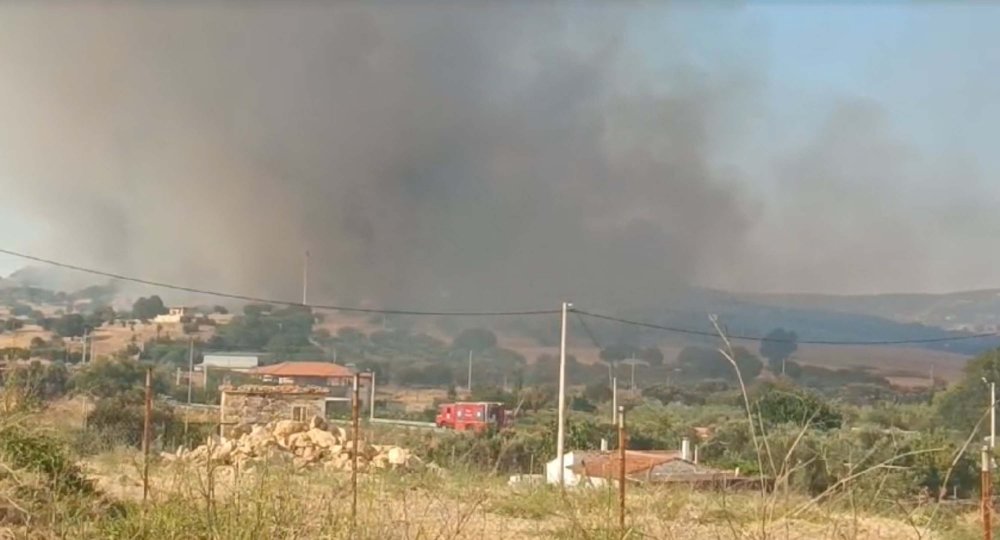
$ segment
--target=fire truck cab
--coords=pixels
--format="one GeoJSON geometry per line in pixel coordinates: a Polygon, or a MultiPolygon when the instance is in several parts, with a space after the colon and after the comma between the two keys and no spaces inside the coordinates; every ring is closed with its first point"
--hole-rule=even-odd
{"type": "Polygon", "coordinates": [[[509,416],[502,403],[496,402],[456,402],[441,404],[435,422],[438,427],[462,431],[484,431],[490,428],[501,428],[507,425],[509,416]]]}

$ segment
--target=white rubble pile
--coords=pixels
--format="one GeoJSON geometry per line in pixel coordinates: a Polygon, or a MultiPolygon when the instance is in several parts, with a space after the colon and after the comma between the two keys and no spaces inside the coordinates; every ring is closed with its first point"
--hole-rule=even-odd
{"type": "MultiPolygon", "coordinates": [[[[181,447],[174,453],[165,452],[160,456],[167,461],[183,461],[205,463],[208,459],[217,464],[240,465],[249,462],[289,458],[297,466],[302,467],[316,465],[335,470],[351,470],[353,443],[342,428],[327,425],[324,419],[315,416],[309,423],[284,420],[237,431],[235,438],[212,441],[191,450],[181,447]]],[[[409,450],[397,446],[371,445],[358,440],[358,469],[391,469],[411,467],[420,461],[409,450]]]]}

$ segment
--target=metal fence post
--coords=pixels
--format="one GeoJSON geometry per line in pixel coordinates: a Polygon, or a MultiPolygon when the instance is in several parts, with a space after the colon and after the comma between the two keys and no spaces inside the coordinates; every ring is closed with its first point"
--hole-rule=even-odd
{"type": "Polygon", "coordinates": [[[145,507],[147,501],[149,492],[149,457],[151,441],[152,386],[152,366],[148,366],[146,370],[145,387],[145,395],[144,418],[142,446],[143,456],[143,503],[145,507]]]}
{"type": "Polygon", "coordinates": [[[356,529],[358,489],[357,483],[358,465],[359,437],[360,431],[359,422],[360,410],[359,395],[360,374],[355,373],[353,380],[352,419],[352,443],[353,447],[352,458],[352,474],[351,478],[352,486],[352,534],[356,529]]]}
{"type": "Polygon", "coordinates": [[[626,534],[625,521],[626,499],[626,448],[627,440],[625,420],[625,410],[624,406],[619,406],[618,411],[618,423],[619,463],[619,526],[621,538],[625,538],[626,534]]]}
{"type": "Polygon", "coordinates": [[[991,522],[992,506],[992,497],[991,456],[988,446],[983,446],[981,453],[981,506],[984,534],[984,540],[992,540],[992,526],[991,522]]]}

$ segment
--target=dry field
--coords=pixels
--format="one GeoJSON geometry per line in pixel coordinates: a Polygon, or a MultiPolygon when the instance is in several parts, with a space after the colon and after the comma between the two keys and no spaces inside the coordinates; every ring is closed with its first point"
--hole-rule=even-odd
{"type": "MultiPolygon", "coordinates": [[[[295,471],[284,465],[262,465],[251,469],[170,463],[153,465],[151,476],[151,500],[145,520],[137,511],[124,519],[77,529],[78,538],[135,538],[144,531],[152,538],[227,538],[494,539],[619,539],[616,493],[603,488],[560,491],[545,485],[508,486],[504,479],[481,474],[433,470],[411,473],[387,472],[359,477],[357,525],[352,527],[350,473],[317,470],[295,471]]],[[[969,539],[978,537],[975,513],[958,513],[931,505],[887,504],[865,509],[845,504],[844,498],[814,504],[801,495],[762,496],[754,491],[699,491],[684,487],[629,486],[626,538],[694,540],[709,539],[784,539],[788,540],[851,539],[969,539]]],[[[89,462],[88,469],[104,493],[136,505],[141,501],[141,461],[137,454],[120,452],[89,462]]]]}

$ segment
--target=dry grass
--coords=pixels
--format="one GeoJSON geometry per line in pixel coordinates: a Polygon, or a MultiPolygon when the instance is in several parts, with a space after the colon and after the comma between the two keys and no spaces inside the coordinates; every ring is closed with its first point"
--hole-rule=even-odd
{"type": "MultiPolygon", "coordinates": [[[[134,510],[124,517],[79,525],[80,538],[272,538],[453,539],[618,538],[616,493],[606,489],[569,490],[565,494],[549,486],[507,486],[503,479],[480,474],[427,472],[361,475],[357,523],[352,532],[350,474],[324,471],[294,471],[287,465],[279,464],[238,471],[233,468],[183,464],[161,464],[154,467],[152,499],[145,517],[139,512],[141,492],[136,456],[118,453],[92,464],[94,470],[105,469],[100,486],[132,503],[134,510]]],[[[760,493],[744,491],[700,491],[684,487],[630,486],[627,507],[627,538],[698,539],[844,539],[975,538],[975,518],[938,514],[935,524],[921,522],[919,507],[893,513],[872,513],[838,503],[812,504],[806,496],[790,495],[779,498],[773,510],[778,517],[760,529],[760,493]]]]}

